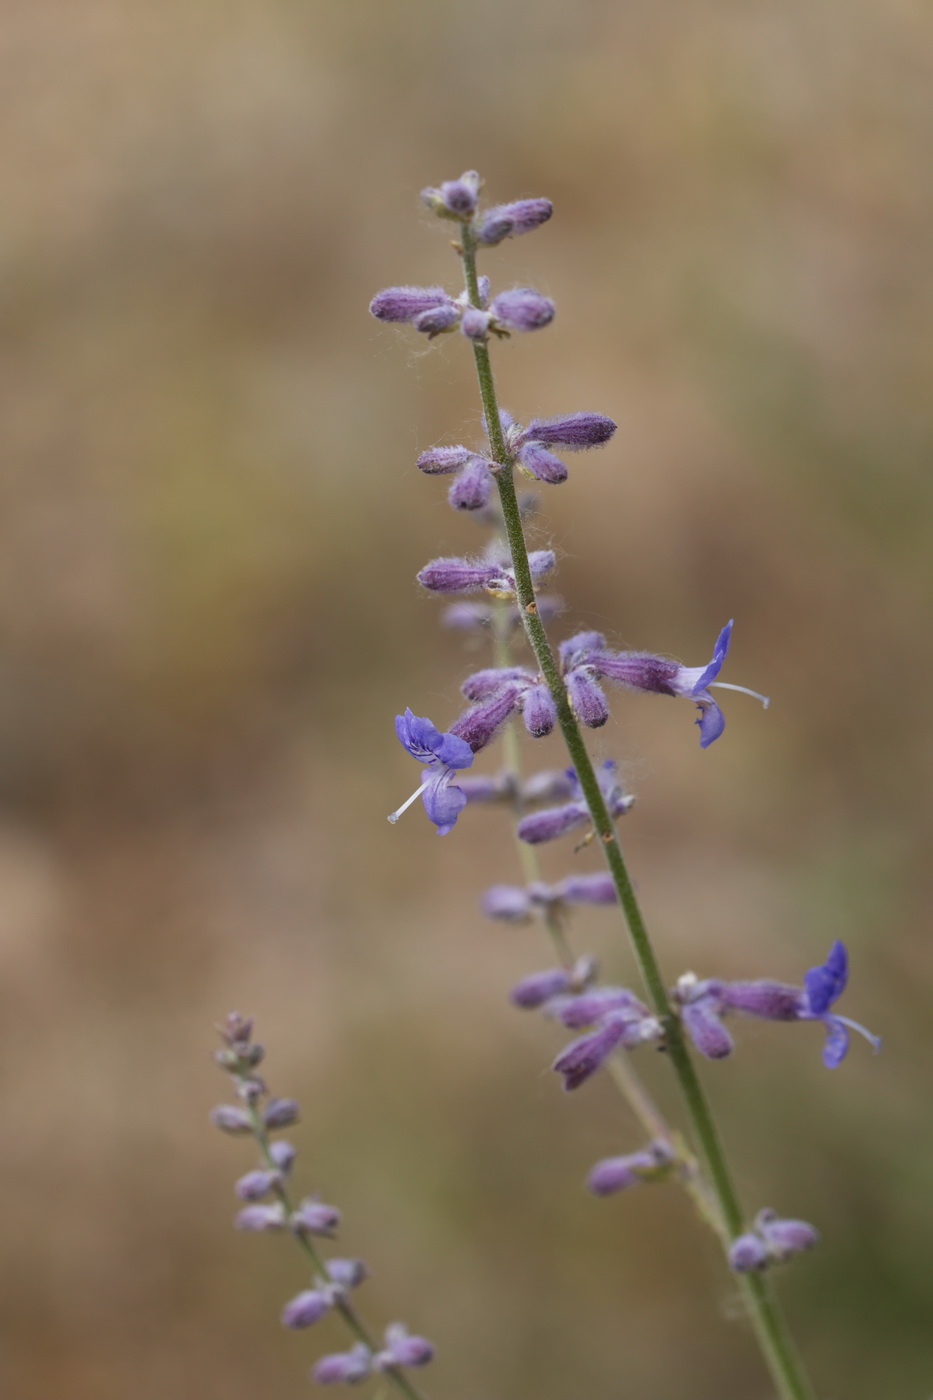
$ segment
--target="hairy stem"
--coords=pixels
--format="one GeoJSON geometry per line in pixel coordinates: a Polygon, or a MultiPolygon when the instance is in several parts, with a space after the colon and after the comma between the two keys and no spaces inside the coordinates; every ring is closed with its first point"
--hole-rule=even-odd
{"type": "MultiPolygon", "coordinates": [[[[362,1342],[374,1353],[379,1350],[379,1346],[347,1296],[336,1301],[335,1307],[357,1340],[362,1342]]],[[[276,1165],[271,1155],[269,1137],[256,1104],[251,1101],[248,1106],[253,1132],[258,1144],[263,1162],[269,1170],[276,1170],[276,1165]]],[[[303,1232],[294,1231],[293,1237],[310,1260],[317,1275],[332,1282],[325,1259],[319,1252],[311,1238],[303,1232]]],[[[400,1367],[388,1366],[383,1373],[408,1400],[426,1400],[425,1396],[409,1379],[400,1367]]],[[[293,1207],[284,1184],[274,1187],[274,1193],[289,1217],[292,1213],[293,1207]]]]}
{"type": "MultiPolygon", "coordinates": [[[[743,1231],[744,1217],[722,1142],[678,1020],[674,1015],[660,967],[627,868],[616,830],[565,688],[538,609],[514,481],[513,460],[503,435],[488,345],[474,341],[473,350],[492,459],[497,464],[496,481],[516,582],[517,601],[524,628],[541,674],[555,702],[559,725],[610,872],[627,925],[631,944],[652,1007],[664,1025],[668,1052],[729,1238],[735,1238],[743,1231]]],[[[782,1400],[814,1400],[814,1393],[802,1366],[768,1280],[760,1274],[738,1275],[744,1300],[761,1349],[782,1400]]],[[[474,233],[468,223],[462,226],[461,254],[469,299],[475,306],[480,304],[474,233]]]]}

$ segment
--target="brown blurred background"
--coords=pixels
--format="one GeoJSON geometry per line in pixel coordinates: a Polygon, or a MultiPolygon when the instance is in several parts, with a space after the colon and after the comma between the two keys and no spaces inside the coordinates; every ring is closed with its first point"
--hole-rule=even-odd
{"type": "MultiPolygon", "coordinates": [[[[363,1296],[374,1321],[404,1316],[440,1347],[425,1387],[440,1400],[624,1396],[639,1400],[767,1400],[771,1393],[716,1254],[673,1189],[595,1202],[581,1187],[591,1161],[640,1139],[604,1081],[567,1099],[547,1069],[560,1037],[507,1006],[508,985],[550,959],[539,931],[485,925],[475,905],[485,883],[518,878],[505,816],[472,811],[440,842],[419,809],[393,829],[384,820],[417,779],[391,728],[400,707],[450,722],[461,676],[485,660],[438,627],[438,607],[412,581],[429,556],[476,548],[483,538],[412,465],[419,450],[479,430],[469,357],[459,336],[433,346],[370,320],[366,302],[381,285],[458,279],[444,230],[419,207],[417,189],[478,166],[493,199],[550,195],[554,221],[486,259],[497,284],[532,283],[558,300],[554,327],[496,350],[502,400],[520,417],[594,407],[621,422],[610,448],[574,460],[570,484],[546,493],[541,533],[559,549],[568,625],[604,627],[615,641],[704,662],[720,625],[738,619],[727,678],[772,694],[772,710],[727,694],[727,736],[701,753],[689,706],[620,695],[595,751],[618,757],[640,799],[626,841],[667,971],[796,979],[843,936],[855,964],[844,1010],[886,1036],[880,1058],[859,1041],[842,1069],[824,1070],[819,1028],[743,1024],[739,1054],[706,1074],[749,1203],[816,1221],[825,1244],[782,1276],[780,1288],[825,1400],[924,1400],[933,1390],[930,1056],[930,442],[933,23],[920,0],[750,0],[537,0],[449,4],[270,0],[7,0],[1,36],[3,131],[0,597],[0,1022],[4,1043],[2,1390],[12,1400],[278,1400],[307,1394],[307,1365],[344,1341],[336,1324],[285,1335],[277,1311],[305,1278],[288,1241],[232,1233],[233,1183],[252,1153],[206,1125],[225,1083],[210,1061],[214,1022],[232,1006],[257,1014],[273,1089],[302,1099],[300,1180],[344,1208],[343,1252],[365,1254],[375,1275],[363,1296]]],[[[615,978],[634,975],[612,913],[593,911],[577,932],[615,978]]],[[[554,878],[572,868],[569,844],[547,852],[554,878]]],[[[645,1069],[670,1104],[665,1067],[646,1055],[645,1069]]],[[[561,762],[556,739],[533,758],[561,762]]]]}

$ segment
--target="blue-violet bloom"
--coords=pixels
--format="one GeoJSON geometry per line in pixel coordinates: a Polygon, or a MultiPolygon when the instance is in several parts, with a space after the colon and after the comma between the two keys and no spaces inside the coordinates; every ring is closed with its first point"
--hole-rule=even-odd
{"type": "Polygon", "coordinates": [[[396,716],[396,732],[400,741],[410,754],[425,764],[422,784],[403,805],[388,817],[393,824],[420,794],[427,813],[437,827],[440,835],[448,834],[468,800],[463,791],[451,783],[456,771],[471,767],[473,760],[473,750],[465,739],[452,733],[442,733],[427,717],[416,717],[408,707],[404,715],[396,716]]]}

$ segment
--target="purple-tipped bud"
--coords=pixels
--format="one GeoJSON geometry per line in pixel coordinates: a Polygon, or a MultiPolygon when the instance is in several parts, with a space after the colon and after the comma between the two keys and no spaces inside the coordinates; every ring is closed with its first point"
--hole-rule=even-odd
{"type": "Polygon", "coordinates": [[[559,657],[562,671],[566,673],[578,666],[587,663],[591,651],[600,649],[605,647],[605,639],[602,633],[592,631],[584,631],[575,634],[561,642],[559,648],[559,657]]]}
{"type": "Polygon", "coordinates": [[[282,1180],[281,1173],[275,1170],[258,1169],[249,1172],[237,1180],[235,1184],[236,1194],[244,1201],[259,1201],[276,1186],[280,1185],[282,1180]]]}
{"type": "Polygon", "coordinates": [[[364,1343],[357,1343],[349,1352],[329,1354],[320,1359],[312,1369],[311,1376],[318,1384],[358,1383],[367,1378],[371,1371],[373,1358],[369,1349],[364,1343]]]}
{"type": "Polygon", "coordinates": [[[338,1209],[310,1197],[302,1201],[298,1209],[291,1214],[289,1224],[296,1233],[306,1233],[331,1237],[339,1225],[342,1214],[338,1209]]]}
{"type": "Polygon", "coordinates": [[[299,1105],[295,1100],[286,1098],[272,1098],[263,1112],[263,1120],[267,1129],[274,1130],[289,1126],[298,1121],[299,1113],[299,1105]]]}
{"type": "Polygon", "coordinates": [[[608,1195],[645,1181],[661,1180],[668,1175],[675,1160],[674,1154],[669,1144],[658,1139],[640,1152],[604,1159],[595,1165],[588,1178],[587,1185],[596,1195],[608,1195]]]}
{"type": "Polygon", "coordinates": [[[553,1063],[552,1068],[563,1076],[565,1090],[573,1090],[577,1088],[597,1071],[611,1054],[624,1040],[629,1027],[624,1015],[614,1014],[606,1018],[605,1022],[596,1032],[578,1039],[565,1048],[553,1063]]]}
{"type": "Polygon", "coordinates": [[[278,1171],[284,1175],[288,1174],[297,1155],[297,1149],[289,1141],[281,1140],[270,1144],[269,1153],[278,1171]]]}
{"type": "Polygon", "coordinates": [[[488,504],[492,490],[493,480],[489,463],[479,456],[475,456],[460,471],[451,486],[448,495],[449,504],[455,509],[473,511],[482,509],[488,504]]]}
{"type": "Polygon", "coordinates": [[[264,1080],[255,1074],[248,1077],[240,1078],[236,1085],[236,1093],[247,1103],[256,1103],[267,1091],[267,1086],[264,1080]]]}
{"type": "Polygon", "coordinates": [[[529,553],[528,558],[529,568],[532,575],[536,580],[554,569],[556,565],[556,554],[551,550],[536,550],[529,553]]]}
{"type": "Polygon", "coordinates": [[[451,726],[450,732],[466,741],[475,754],[490,743],[515,709],[520,693],[517,687],[508,686],[485,704],[477,705],[466,711],[451,726]]]}
{"type": "Polygon", "coordinates": [[[530,844],[538,844],[555,839],[577,826],[590,820],[585,803],[571,803],[560,807],[547,809],[526,815],[518,824],[517,833],[519,839],[530,844]]]}
{"type": "Polygon", "coordinates": [[[725,983],[722,988],[721,997],[726,1006],[744,1013],[768,1019],[793,1021],[800,1019],[805,999],[801,989],[786,984],[765,980],[725,983]]]}
{"type": "Polygon", "coordinates": [[[459,445],[435,446],[422,453],[418,458],[416,464],[420,470],[428,474],[449,474],[457,471],[467,463],[475,454],[465,446],[459,445]]]}
{"type": "Polygon", "coordinates": [[[570,990],[572,983],[571,975],[563,968],[542,971],[528,976],[513,987],[509,994],[512,1003],[522,1009],[536,1009],[542,1006],[552,998],[570,990]]]}
{"type": "Polygon", "coordinates": [[[607,871],[583,875],[567,877],[556,886],[556,892],[561,899],[569,903],[580,903],[602,905],[618,903],[618,895],[611,874],[607,871]]]}
{"type": "Polygon", "coordinates": [[[525,443],[519,450],[518,463],[520,468],[537,479],[553,484],[559,484],[565,481],[568,475],[567,467],[560,459],[539,443],[533,441],[525,443]]]}
{"type": "Polygon", "coordinates": [[[533,230],[548,220],[553,212],[552,201],[541,198],[516,201],[512,203],[493,207],[485,211],[481,217],[476,231],[477,241],[484,246],[494,246],[508,237],[516,236],[533,230]]]}
{"type": "Polygon", "coordinates": [[[773,1210],[767,1209],[761,1211],[755,1220],[756,1228],[764,1239],[771,1257],[779,1262],[794,1254],[811,1249],[819,1242],[820,1237],[818,1232],[811,1224],[799,1220],[778,1218],[773,1210]]]}
{"type": "Polygon", "coordinates": [[[322,1290],[306,1290],[293,1297],[284,1307],[281,1314],[281,1321],[283,1326],[296,1329],[308,1327],[317,1321],[329,1311],[332,1305],[332,1299],[322,1290]]]}
{"type": "Polygon", "coordinates": [[[226,1044],[241,1051],[249,1044],[255,1020],[251,1017],[243,1017],[239,1012],[233,1011],[227,1015],[222,1026],[217,1028],[226,1044]]]}
{"type": "Polygon", "coordinates": [[[423,313],[445,306],[452,305],[451,299],[442,287],[424,287],[401,286],[387,288],[376,295],[370,304],[370,312],[375,318],[388,322],[410,322],[423,313]]]}
{"type": "Polygon", "coordinates": [[[762,1240],[754,1233],[746,1233],[736,1238],[729,1249],[729,1263],[736,1272],[750,1272],[765,1269],[769,1262],[768,1250],[762,1240]]]}
{"type": "Polygon", "coordinates": [[[593,665],[597,675],[638,690],[675,696],[674,681],[680,669],[677,664],[664,658],[645,653],[598,651],[590,654],[588,660],[593,665]]]}
{"type": "Polygon", "coordinates": [[[428,1364],[436,1353],[433,1344],[426,1339],[409,1333],[407,1327],[400,1323],[389,1324],[385,1331],[385,1350],[376,1356],[374,1363],[378,1370],[388,1366],[416,1367],[428,1364]]]}
{"type": "Polygon", "coordinates": [[[482,908],[487,917],[513,922],[522,922],[530,917],[532,910],[532,902],[527,892],[523,888],[504,885],[495,885],[486,890],[482,899],[482,908]]]}
{"type": "Polygon", "coordinates": [[[539,683],[526,690],[521,702],[522,716],[526,728],[533,737],[545,737],[552,732],[557,722],[557,708],[548,686],[539,683]]]}
{"type": "Polygon", "coordinates": [[[511,330],[527,332],[547,326],[553,319],[556,312],[555,303],[532,288],[517,288],[499,293],[494,299],[490,307],[491,316],[501,325],[511,330]]]}
{"type": "Polygon", "coordinates": [[[236,1229],[247,1231],[274,1231],[282,1229],[286,1223],[284,1207],[279,1203],[268,1205],[256,1204],[247,1206],[236,1215],[234,1225],[236,1229]]]}
{"type": "Polygon", "coordinates": [[[414,318],[412,324],[417,331],[427,335],[429,339],[454,329],[461,320],[461,309],[451,301],[442,305],[436,306],[422,312],[414,318]]]}
{"type": "Polygon", "coordinates": [[[720,1059],[729,1055],[735,1046],[730,1034],[719,1018],[714,1004],[704,1000],[699,1000],[681,1007],[681,1017],[684,1025],[699,1052],[707,1058],[720,1059]]]}
{"type": "Polygon", "coordinates": [[[493,667],[477,672],[468,677],[461,685],[461,693],[469,700],[475,702],[487,699],[498,693],[506,684],[521,682],[530,679],[529,674],[523,667],[493,667]]]}
{"type": "Polygon", "coordinates": [[[368,1276],[368,1271],[365,1263],[362,1259],[332,1258],[327,1261],[327,1273],[331,1282],[338,1285],[342,1288],[351,1289],[358,1287],[368,1276]]]}
{"type": "Polygon", "coordinates": [[[439,188],[429,187],[421,191],[421,197],[426,206],[441,217],[452,218],[462,221],[468,219],[475,209],[481,182],[478,171],[467,171],[456,180],[444,182],[439,188]]]}
{"type": "Polygon", "coordinates": [[[213,1124],[224,1132],[233,1135],[241,1135],[254,1132],[248,1112],[236,1106],[223,1104],[213,1108],[210,1113],[210,1118],[213,1124]]]}
{"type": "Polygon", "coordinates": [[[439,558],[432,561],[419,572],[417,579],[422,586],[432,591],[449,593],[473,591],[484,587],[496,574],[495,568],[485,563],[474,562],[461,558],[439,558]]]}
{"type": "Polygon", "coordinates": [[[605,986],[562,999],[556,1008],[557,1018],[569,1029],[580,1029],[596,1024],[612,1012],[632,1013],[637,1018],[649,1015],[647,1009],[636,995],[626,988],[605,986]]]}
{"type": "Polygon", "coordinates": [[[613,420],[603,415],[582,411],[549,419],[532,419],[525,430],[524,437],[551,446],[561,446],[571,450],[584,450],[605,444],[612,436],[618,427],[613,420]]]}
{"type": "Polygon", "coordinates": [[[591,728],[600,727],[606,723],[609,717],[609,706],[605,694],[593,677],[592,668],[586,667],[577,667],[566,675],[567,693],[574,713],[581,722],[591,728]]]}
{"type": "Polygon", "coordinates": [[[490,326],[494,318],[492,312],[471,306],[463,311],[460,322],[462,333],[468,338],[475,341],[483,341],[488,337],[490,326]]]}

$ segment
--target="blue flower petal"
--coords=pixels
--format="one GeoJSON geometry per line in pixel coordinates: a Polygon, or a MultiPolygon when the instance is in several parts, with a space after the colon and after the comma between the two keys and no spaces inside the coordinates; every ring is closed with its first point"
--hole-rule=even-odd
{"type": "Polygon", "coordinates": [[[695,697],[708,686],[720,673],[728,652],[734,623],[734,618],[723,628],[718,637],[715,645],[713,659],[694,684],[692,693],[695,697]]]}
{"type": "Polygon", "coordinates": [[[434,754],[439,761],[453,769],[466,769],[472,765],[474,758],[474,753],[468,742],[455,734],[447,732],[439,735],[438,740],[433,749],[434,754]]]}
{"type": "Polygon", "coordinates": [[[441,733],[428,718],[415,716],[409,707],[403,715],[396,716],[395,725],[397,737],[411,755],[423,761],[432,759],[435,752],[435,746],[441,739],[441,733]]]}
{"type": "Polygon", "coordinates": [[[830,1016],[824,1018],[827,1036],[823,1051],[823,1061],[827,1068],[836,1068],[845,1057],[849,1048],[849,1033],[845,1025],[837,1018],[830,1016]]]}
{"type": "Polygon", "coordinates": [[[700,727],[700,738],[701,748],[706,748],[716,740],[723,733],[725,726],[725,718],[719,706],[709,695],[697,699],[697,708],[700,712],[700,717],[694,722],[700,727]]]}
{"type": "Polygon", "coordinates": [[[422,798],[425,809],[432,822],[437,826],[439,835],[447,834],[454,826],[459,815],[467,804],[467,798],[462,789],[449,783],[449,769],[428,784],[422,798]]]}
{"type": "Polygon", "coordinates": [[[814,1016],[822,1016],[841,995],[847,985],[848,975],[848,960],[845,945],[838,939],[833,945],[825,964],[811,969],[806,974],[804,980],[809,1008],[814,1016]]]}

